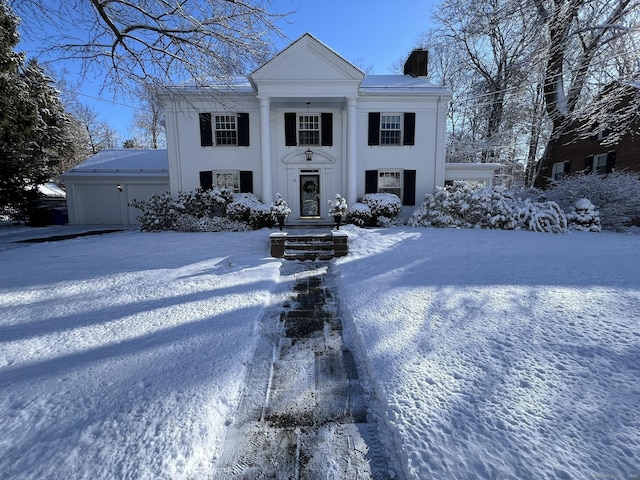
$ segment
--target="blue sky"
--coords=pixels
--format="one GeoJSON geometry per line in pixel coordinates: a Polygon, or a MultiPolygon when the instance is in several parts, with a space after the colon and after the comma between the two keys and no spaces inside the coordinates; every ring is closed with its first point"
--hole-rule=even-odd
{"type": "MultiPolygon", "coordinates": [[[[430,23],[433,5],[438,0],[396,0],[392,2],[379,0],[273,0],[270,10],[278,12],[294,12],[279,25],[291,42],[305,33],[310,33],[349,61],[372,74],[388,74],[397,60],[404,57],[415,47],[419,34],[427,29],[430,23]]],[[[95,109],[101,121],[105,121],[119,132],[122,141],[133,136],[128,132],[135,109],[134,102],[130,99],[114,97],[109,92],[99,94],[102,78],[83,81],[79,100],[95,109]]],[[[65,68],[73,73],[74,65],[53,64],[54,71],[60,71],[65,68]]],[[[70,74],[66,74],[67,81],[72,84],[78,81],[70,74]]],[[[18,48],[32,54],[28,45],[22,44],[18,48]]],[[[290,43],[286,41],[277,46],[281,49],[290,43]]]]}

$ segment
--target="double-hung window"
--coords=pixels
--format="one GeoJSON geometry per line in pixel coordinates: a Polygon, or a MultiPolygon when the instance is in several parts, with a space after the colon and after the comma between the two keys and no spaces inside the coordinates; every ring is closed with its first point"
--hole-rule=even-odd
{"type": "Polygon", "coordinates": [[[378,170],[378,182],[377,193],[389,193],[397,195],[402,200],[402,172],[399,170],[378,170]]]}
{"type": "Polygon", "coordinates": [[[368,139],[368,145],[391,146],[413,146],[415,142],[416,113],[412,112],[398,113],[376,112],[369,112],[368,139]]]}
{"type": "Polygon", "coordinates": [[[320,145],[320,120],[319,115],[302,114],[298,116],[298,145],[320,145]]]}
{"type": "Polygon", "coordinates": [[[215,115],[215,137],[216,145],[237,145],[237,123],[235,115],[215,115]]]}
{"type": "Polygon", "coordinates": [[[380,145],[401,145],[402,117],[400,114],[381,114],[380,127],[380,145]]]}
{"type": "Polygon", "coordinates": [[[210,146],[249,146],[249,113],[223,114],[199,113],[199,120],[201,146],[205,147],[210,146]]]}
{"type": "Polygon", "coordinates": [[[599,154],[594,156],[593,167],[592,171],[597,174],[601,174],[604,175],[607,171],[607,156],[608,158],[607,152],[603,154],[599,154]]]}

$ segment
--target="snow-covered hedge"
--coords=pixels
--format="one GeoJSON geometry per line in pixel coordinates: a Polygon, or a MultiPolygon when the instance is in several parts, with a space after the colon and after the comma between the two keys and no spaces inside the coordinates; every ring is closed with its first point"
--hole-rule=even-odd
{"type": "Polygon", "coordinates": [[[528,199],[522,200],[513,193],[498,186],[491,188],[485,188],[462,181],[456,181],[452,186],[438,187],[435,192],[425,195],[424,203],[415,210],[409,222],[410,226],[426,226],[464,228],[517,229],[526,229],[541,232],[552,232],[557,233],[566,231],[567,223],[565,215],[555,202],[535,202],[528,199]]]}
{"type": "Polygon", "coordinates": [[[184,231],[239,231],[273,226],[274,223],[269,206],[261,203],[259,199],[253,194],[235,194],[232,190],[216,188],[208,191],[197,190],[190,192],[180,193],[176,198],[167,193],[160,195],[154,195],[147,201],[132,200],[131,206],[139,209],[143,212],[138,217],[142,231],[161,231],[165,230],[184,231]]]}
{"type": "Polygon", "coordinates": [[[359,227],[363,227],[371,225],[373,223],[371,210],[369,206],[358,202],[351,205],[347,215],[346,222],[355,225],[359,227]]]}
{"type": "Polygon", "coordinates": [[[394,222],[401,210],[402,204],[397,195],[389,193],[377,193],[373,194],[366,194],[362,197],[361,201],[352,205],[349,209],[347,216],[347,223],[351,223],[357,226],[388,226],[394,222]]]}
{"type": "Polygon", "coordinates": [[[556,183],[549,189],[541,193],[543,199],[557,202],[564,211],[569,212],[578,200],[585,198],[589,200],[598,211],[602,228],[612,230],[624,228],[631,220],[640,218],[640,179],[637,174],[625,172],[613,172],[606,175],[584,174],[571,175],[556,183]]]}

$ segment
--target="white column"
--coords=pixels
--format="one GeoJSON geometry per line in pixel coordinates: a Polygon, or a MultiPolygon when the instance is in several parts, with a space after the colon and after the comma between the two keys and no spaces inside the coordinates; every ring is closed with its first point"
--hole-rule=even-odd
{"type": "Polygon", "coordinates": [[[346,162],[347,166],[346,170],[347,180],[346,184],[347,186],[346,199],[349,206],[357,202],[357,197],[357,98],[347,98],[347,137],[346,162]]]}
{"type": "Polygon", "coordinates": [[[261,168],[262,172],[261,177],[262,202],[267,204],[271,202],[273,198],[272,185],[271,139],[270,118],[270,97],[260,97],[260,142],[261,168]]]}

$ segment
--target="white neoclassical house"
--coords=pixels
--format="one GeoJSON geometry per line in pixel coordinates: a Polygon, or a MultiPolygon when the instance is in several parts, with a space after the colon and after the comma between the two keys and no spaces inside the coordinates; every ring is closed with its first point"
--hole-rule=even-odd
{"type": "MultiPolygon", "coordinates": [[[[277,192],[282,195],[292,210],[288,224],[319,224],[328,222],[328,200],[340,193],[350,205],[367,193],[388,192],[397,194],[407,208],[419,205],[426,194],[454,179],[476,180],[490,185],[496,165],[456,166],[448,170],[445,161],[445,125],[451,92],[427,81],[427,50],[414,50],[406,62],[404,75],[367,75],[310,34],[305,34],[247,77],[226,85],[194,86],[186,85],[169,89],[162,96],[166,120],[167,150],[161,169],[168,168],[168,189],[174,195],[198,188],[232,187],[236,192],[252,192],[265,203],[270,203],[277,192]]],[[[126,181],[119,183],[121,190],[119,210],[123,212],[122,223],[135,223],[126,208],[129,186],[126,181]]],[[[85,183],[71,195],[72,203],[83,203],[81,193],[90,194],[85,183]]],[[[141,169],[135,181],[139,184],[144,173],[141,169]]],[[[114,223],[116,214],[106,216],[114,223]]],[[[118,182],[112,175],[105,181],[118,182]]],[[[79,219],[83,216],[70,214],[70,218],[79,219]]],[[[67,174],[67,181],[78,181],[67,174]]],[[[93,199],[95,207],[101,203],[93,199]]],[[[98,218],[85,214],[85,218],[98,218]]]]}
{"type": "MultiPolygon", "coordinates": [[[[407,207],[422,202],[424,194],[445,183],[445,123],[451,92],[427,81],[427,51],[415,50],[405,65],[405,75],[367,75],[311,35],[305,34],[243,80],[233,85],[202,87],[180,87],[164,96],[167,133],[170,187],[172,194],[200,187],[231,187],[240,192],[253,192],[267,204],[280,192],[292,209],[288,222],[296,225],[327,222],[328,200],[339,192],[351,205],[366,193],[387,192],[396,193],[407,207]]],[[[471,176],[491,178],[494,168],[488,166],[482,171],[469,172],[471,176]]],[[[458,169],[453,178],[461,177],[458,169]]]]}

